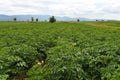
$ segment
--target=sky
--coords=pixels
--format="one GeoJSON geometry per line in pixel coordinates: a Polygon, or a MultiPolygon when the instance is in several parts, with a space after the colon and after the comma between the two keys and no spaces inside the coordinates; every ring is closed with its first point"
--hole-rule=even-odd
{"type": "Polygon", "coordinates": [[[11,15],[24,15],[22,14],[26,15],[30,14],[35,15],[48,15],[61,16],[61,17],[65,16],[72,17],[76,17],[76,18],[78,17],[94,19],[113,19],[120,20],[120,0],[0,0],[0,14],[11,15]]]}

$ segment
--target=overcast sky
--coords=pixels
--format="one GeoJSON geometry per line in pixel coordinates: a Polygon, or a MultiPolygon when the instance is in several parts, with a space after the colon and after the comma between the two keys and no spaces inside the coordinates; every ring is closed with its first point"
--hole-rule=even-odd
{"type": "Polygon", "coordinates": [[[94,18],[113,19],[117,19],[120,20],[120,0],[0,0],[0,14],[14,15],[25,14],[30,14],[47,15],[62,16],[77,17],[94,18]]]}

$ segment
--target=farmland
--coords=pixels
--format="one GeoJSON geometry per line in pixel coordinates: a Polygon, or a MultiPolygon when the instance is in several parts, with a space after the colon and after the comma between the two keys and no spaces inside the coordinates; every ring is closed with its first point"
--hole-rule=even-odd
{"type": "Polygon", "coordinates": [[[0,22],[0,80],[20,80],[24,79],[25,80],[119,80],[120,78],[120,22],[101,22],[97,21],[99,22],[58,22],[54,23],[42,22],[0,22]]]}

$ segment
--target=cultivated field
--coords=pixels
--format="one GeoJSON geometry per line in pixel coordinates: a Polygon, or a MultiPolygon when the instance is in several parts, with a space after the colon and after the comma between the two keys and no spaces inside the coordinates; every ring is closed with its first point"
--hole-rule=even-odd
{"type": "Polygon", "coordinates": [[[21,79],[28,80],[120,80],[120,22],[58,22],[54,23],[42,22],[0,22],[0,80],[23,80],[21,79]]]}

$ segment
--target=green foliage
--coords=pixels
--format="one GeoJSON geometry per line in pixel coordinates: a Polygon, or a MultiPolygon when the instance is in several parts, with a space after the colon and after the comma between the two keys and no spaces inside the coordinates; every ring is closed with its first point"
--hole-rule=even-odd
{"type": "Polygon", "coordinates": [[[36,18],[36,22],[38,22],[38,18],[36,18]]]}
{"type": "Polygon", "coordinates": [[[13,18],[13,21],[16,21],[17,19],[18,18],[13,18]]]}
{"type": "Polygon", "coordinates": [[[20,80],[20,75],[23,76],[28,76],[23,78],[25,80],[119,80],[120,78],[120,43],[120,30],[118,22],[83,22],[77,23],[69,22],[65,23],[65,22],[56,23],[52,24],[44,22],[39,23],[17,22],[19,23],[13,22],[0,22],[0,80],[20,80]],[[100,25],[99,24],[112,26],[114,27],[98,27],[88,24],[100,25]]]}
{"type": "Polygon", "coordinates": [[[54,16],[52,16],[51,18],[50,16],[49,22],[53,23],[57,21],[56,20],[54,16]]]}
{"type": "Polygon", "coordinates": [[[31,21],[34,22],[34,18],[32,17],[31,16],[31,21]]]}
{"type": "Polygon", "coordinates": [[[8,75],[0,75],[0,80],[6,80],[8,77],[8,75]]]}
{"type": "Polygon", "coordinates": [[[77,23],[78,22],[81,20],[77,19],[77,23]]]}

